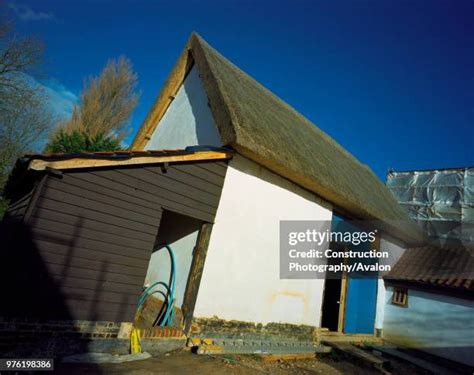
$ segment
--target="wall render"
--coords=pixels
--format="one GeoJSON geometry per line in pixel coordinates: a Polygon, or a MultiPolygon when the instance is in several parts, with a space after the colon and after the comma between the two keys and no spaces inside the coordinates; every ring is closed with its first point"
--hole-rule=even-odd
{"type": "Polygon", "coordinates": [[[272,322],[319,326],[324,280],[280,280],[279,275],[279,220],[332,220],[332,206],[315,195],[301,188],[240,155],[235,155],[229,165],[210,241],[202,278],[194,312],[196,318],[209,318],[215,316],[227,320],[236,320],[266,324],[272,322]]]}
{"type": "Polygon", "coordinates": [[[169,149],[184,149],[189,146],[195,146],[200,145],[220,147],[221,145],[220,138],[208,104],[208,99],[198,73],[197,67],[195,65],[188,74],[184,82],[173,101],[158,124],[149,141],[145,147],[146,150],[169,149]]]}
{"type": "Polygon", "coordinates": [[[419,291],[411,289],[408,290],[408,307],[404,308],[391,304],[393,288],[388,287],[385,299],[384,338],[389,342],[405,347],[419,349],[435,355],[462,363],[474,367],[474,359],[472,355],[474,348],[474,321],[473,317],[474,309],[474,301],[419,291]]]}
{"type": "MultiPolygon", "coordinates": [[[[381,275],[378,280],[377,289],[376,316],[375,321],[375,329],[383,329],[384,316],[385,312],[387,290],[381,275]]],[[[389,264],[394,265],[403,254],[407,248],[397,241],[386,236],[382,236],[380,243],[380,251],[389,252],[389,264]]]]}

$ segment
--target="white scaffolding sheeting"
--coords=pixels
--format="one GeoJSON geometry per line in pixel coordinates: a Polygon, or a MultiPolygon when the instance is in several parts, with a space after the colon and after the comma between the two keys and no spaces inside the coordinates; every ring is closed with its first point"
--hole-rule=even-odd
{"type": "Polygon", "coordinates": [[[397,200],[408,212],[411,217],[416,220],[422,229],[432,238],[455,240],[463,244],[472,244],[474,240],[474,168],[462,168],[460,169],[444,169],[423,171],[389,172],[387,179],[387,185],[397,200]]]}

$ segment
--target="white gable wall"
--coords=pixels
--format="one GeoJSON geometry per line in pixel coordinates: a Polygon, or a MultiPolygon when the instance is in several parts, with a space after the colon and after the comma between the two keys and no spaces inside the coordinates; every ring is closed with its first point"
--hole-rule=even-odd
{"type": "MultiPolygon", "coordinates": [[[[284,322],[319,326],[324,280],[279,280],[279,238],[278,229],[280,220],[332,220],[332,210],[330,205],[285,179],[236,154],[229,167],[212,235],[195,311],[195,317],[211,317],[217,314],[220,318],[259,322],[284,322]],[[245,302],[250,298],[255,302],[252,306],[245,302]]],[[[159,122],[145,148],[149,150],[164,149],[183,149],[189,146],[222,146],[221,141],[208,104],[208,100],[197,67],[193,66],[166,112],[159,122]]],[[[387,296],[385,284],[380,280],[377,293],[376,328],[383,328],[384,314],[387,296]]],[[[383,238],[380,245],[398,258],[404,251],[403,247],[383,238]]]]}
{"type": "Polygon", "coordinates": [[[236,155],[229,164],[220,202],[211,236],[194,313],[196,318],[210,318],[217,315],[220,319],[263,323],[276,322],[319,326],[324,283],[323,279],[313,280],[280,280],[279,275],[279,230],[280,220],[332,220],[332,207],[313,194],[301,188],[240,155],[236,155]]]}
{"type": "Polygon", "coordinates": [[[217,147],[221,146],[219,135],[208,104],[208,99],[203,86],[196,66],[194,66],[189,73],[174,99],[156,127],[151,137],[145,147],[146,150],[171,149],[183,149],[189,146],[213,146],[217,147]]]}

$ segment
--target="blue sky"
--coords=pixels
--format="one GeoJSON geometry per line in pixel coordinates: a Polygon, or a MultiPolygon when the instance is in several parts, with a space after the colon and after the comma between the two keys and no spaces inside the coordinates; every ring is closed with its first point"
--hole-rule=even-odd
{"type": "Polygon", "coordinates": [[[474,164],[474,2],[469,0],[386,1],[193,1],[185,2],[104,0],[88,1],[15,1],[6,1],[14,17],[18,31],[39,35],[46,43],[46,84],[57,109],[67,114],[80,91],[85,77],[99,72],[109,58],[125,55],[130,58],[139,76],[142,97],[133,119],[134,130],[139,127],[191,32],[195,30],[225,56],[311,120],[372,169],[383,181],[388,168],[400,170],[469,166],[474,164]]]}

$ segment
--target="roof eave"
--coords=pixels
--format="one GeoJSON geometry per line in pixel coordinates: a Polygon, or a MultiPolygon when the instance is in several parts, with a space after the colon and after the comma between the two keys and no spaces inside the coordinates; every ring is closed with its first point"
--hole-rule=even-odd
{"type": "Polygon", "coordinates": [[[160,156],[133,156],[126,158],[99,157],[91,155],[85,155],[81,157],[73,157],[56,160],[37,158],[32,158],[29,163],[28,168],[30,170],[42,171],[48,169],[54,169],[61,170],[90,168],[109,167],[132,166],[167,163],[173,163],[199,161],[226,160],[232,158],[233,153],[230,151],[200,151],[189,153],[190,152],[172,154],[160,156]]]}

